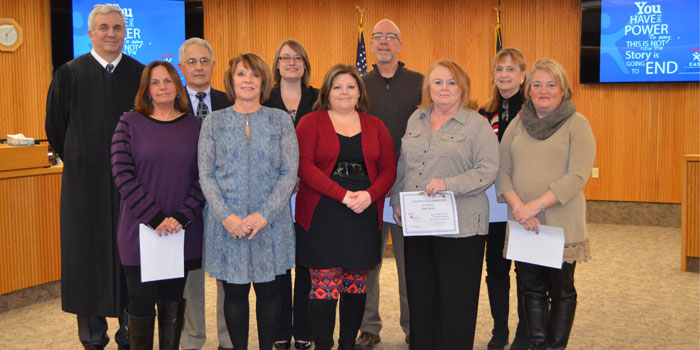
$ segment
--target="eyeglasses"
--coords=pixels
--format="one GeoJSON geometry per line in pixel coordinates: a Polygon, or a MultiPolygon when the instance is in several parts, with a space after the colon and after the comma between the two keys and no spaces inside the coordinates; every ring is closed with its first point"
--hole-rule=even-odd
{"type": "Polygon", "coordinates": [[[185,63],[189,66],[196,66],[198,61],[203,66],[207,66],[211,64],[212,60],[210,58],[204,57],[202,57],[198,59],[194,58],[190,58],[185,61],[185,63]]]}
{"type": "Polygon", "coordinates": [[[372,33],[372,40],[381,40],[385,39],[390,42],[395,41],[400,41],[398,34],[392,33],[387,33],[375,32],[377,33],[372,33]]]}
{"type": "Polygon", "coordinates": [[[508,113],[509,103],[507,99],[504,99],[501,106],[503,110],[503,111],[500,117],[503,121],[508,121],[509,115],[508,113]]]}
{"type": "Polygon", "coordinates": [[[303,57],[298,55],[293,57],[291,56],[285,55],[283,56],[279,56],[278,60],[282,62],[286,63],[292,60],[295,62],[304,62],[304,58],[303,57]]]}

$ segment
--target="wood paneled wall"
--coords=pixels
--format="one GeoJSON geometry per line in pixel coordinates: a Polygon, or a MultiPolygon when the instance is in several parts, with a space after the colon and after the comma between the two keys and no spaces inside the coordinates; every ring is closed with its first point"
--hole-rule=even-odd
{"type": "Polygon", "coordinates": [[[57,174],[0,179],[0,198],[2,202],[0,209],[0,265],[0,295],[13,291],[61,279],[59,220],[59,210],[61,174],[57,174]]]}
{"type": "MultiPolygon", "coordinates": [[[[600,177],[589,181],[586,191],[587,199],[602,200],[681,203],[681,155],[700,152],[700,83],[579,85],[580,0],[502,0],[502,27],[504,46],[515,46],[524,53],[530,66],[537,58],[552,57],[561,62],[568,71],[572,84],[576,107],[590,120],[597,142],[596,167],[600,168],[600,177]]],[[[476,1],[448,0],[432,2],[417,0],[341,0],[335,1],[313,0],[204,0],[205,38],[212,43],[218,63],[215,72],[214,87],[223,88],[222,77],[229,59],[241,52],[255,52],[271,63],[277,45],[284,39],[291,38],[301,41],[309,53],[312,67],[312,85],[319,86],[326,70],[337,62],[353,63],[355,59],[358,15],[354,5],[365,8],[365,32],[370,62],[374,62],[367,38],[377,20],[387,17],[395,21],[402,29],[403,48],[399,58],[411,69],[424,73],[437,58],[451,58],[463,65],[472,79],[473,96],[482,104],[487,98],[490,86],[490,62],[494,49],[493,30],[497,0],[480,0],[476,1]]]]}
{"type": "MultiPolygon", "coordinates": [[[[586,192],[588,199],[604,200],[681,203],[681,155],[700,152],[700,83],[578,85],[579,55],[580,0],[502,0],[503,44],[520,48],[530,64],[537,58],[548,56],[559,60],[567,69],[573,84],[574,100],[579,110],[591,120],[598,146],[595,166],[600,168],[600,178],[590,180],[586,192]]],[[[366,8],[365,19],[366,33],[370,33],[374,23],[385,16],[392,19],[401,27],[404,44],[400,58],[410,68],[424,73],[437,58],[451,58],[463,65],[472,78],[473,94],[481,104],[487,98],[490,82],[490,61],[494,51],[493,30],[497,0],[452,0],[429,2],[414,0],[234,0],[204,0],[205,16],[205,38],[212,43],[218,64],[215,71],[214,86],[222,89],[223,73],[230,58],[241,52],[256,52],[270,62],[278,43],[287,38],[294,38],[303,43],[311,57],[313,86],[319,86],[325,71],[337,62],[354,63],[358,17],[355,5],[366,8]]],[[[19,132],[37,138],[44,138],[45,98],[51,78],[49,9],[48,0],[0,0],[0,16],[14,18],[24,29],[25,43],[14,53],[0,52],[0,107],[4,111],[0,121],[0,135],[19,132]]]]}
{"type": "Polygon", "coordinates": [[[15,52],[0,52],[0,138],[6,138],[7,134],[23,133],[27,136],[37,139],[45,139],[44,123],[45,117],[45,104],[48,87],[51,81],[51,60],[50,13],[49,0],[1,0],[0,5],[0,17],[7,18],[13,18],[24,30],[24,42],[15,52]]]}

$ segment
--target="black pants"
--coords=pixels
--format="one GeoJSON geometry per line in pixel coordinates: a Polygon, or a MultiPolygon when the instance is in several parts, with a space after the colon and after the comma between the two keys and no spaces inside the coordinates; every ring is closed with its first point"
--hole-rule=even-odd
{"type": "MultiPolygon", "coordinates": [[[[489,232],[486,239],[486,280],[489,290],[489,302],[491,306],[492,314],[501,312],[505,314],[499,316],[503,317],[504,325],[507,331],[507,322],[509,311],[509,294],[511,289],[510,282],[510,276],[511,260],[504,258],[504,247],[507,222],[493,222],[489,224],[489,232]],[[491,296],[500,296],[494,300],[491,300],[491,296]],[[505,303],[505,305],[497,305],[493,303],[505,303]]],[[[519,272],[517,266],[515,269],[517,286],[516,291],[518,296],[517,301],[518,324],[516,336],[527,339],[527,331],[523,311],[519,272]]]]}
{"type": "Polygon", "coordinates": [[[480,284],[484,253],[484,236],[473,236],[464,238],[414,237],[405,237],[405,258],[407,290],[410,316],[410,349],[415,350],[472,349],[476,324],[480,284]]]}
{"type": "MultiPolygon", "coordinates": [[[[222,282],[225,296],[224,303],[224,311],[227,327],[234,349],[239,350],[248,350],[249,315],[249,306],[248,297],[250,289],[250,284],[237,284],[222,282]]],[[[281,276],[277,276],[274,281],[261,283],[253,283],[256,295],[256,313],[258,329],[259,349],[269,350],[273,347],[275,332],[279,318],[280,310],[280,286],[281,276]]]]}
{"type": "Polygon", "coordinates": [[[511,266],[511,260],[505,259],[503,254],[506,228],[506,222],[494,222],[489,224],[489,232],[486,239],[487,243],[486,250],[486,266],[487,276],[494,279],[503,280],[510,278],[509,274],[511,266]]]}
{"type": "MultiPolygon", "coordinates": [[[[87,316],[77,315],[79,341],[86,347],[93,345],[105,346],[109,343],[110,337],[107,335],[108,325],[106,317],[100,316],[87,316]]],[[[130,344],[128,334],[126,317],[122,311],[118,319],[119,323],[119,328],[115,334],[115,340],[117,344],[124,345],[130,344]]]]}
{"type": "Polygon", "coordinates": [[[131,315],[137,317],[143,317],[150,316],[155,314],[155,305],[158,300],[167,301],[182,301],[183,295],[188,269],[185,269],[185,276],[181,278],[172,279],[148,282],[141,282],[141,275],[140,266],[124,266],[129,300],[128,310],[131,315]]]}
{"type": "MultiPolygon", "coordinates": [[[[92,345],[105,346],[109,343],[110,338],[107,334],[108,328],[107,318],[103,316],[87,315],[77,315],[78,331],[79,339],[84,347],[88,347],[92,345]]],[[[127,327],[127,318],[124,310],[120,310],[118,316],[119,328],[114,336],[116,344],[127,346],[129,345],[129,337],[127,327]]],[[[120,273],[121,282],[120,285],[122,289],[120,293],[121,301],[121,305],[127,305],[128,297],[127,289],[123,269],[120,273]]]]}
{"type": "Polygon", "coordinates": [[[308,268],[297,266],[295,269],[295,278],[293,298],[292,297],[292,281],[291,270],[287,270],[286,274],[281,276],[280,285],[280,289],[281,309],[275,337],[275,341],[291,341],[292,335],[297,340],[310,341],[311,337],[309,313],[309,294],[311,286],[310,274],[308,268]]]}

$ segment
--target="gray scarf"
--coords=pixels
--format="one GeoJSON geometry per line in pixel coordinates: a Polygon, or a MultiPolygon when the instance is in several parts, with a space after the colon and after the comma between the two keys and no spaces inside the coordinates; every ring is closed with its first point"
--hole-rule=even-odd
{"type": "Polygon", "coordinates": [[[568,100],[563,100],[553,113],[545,117],[540,119],[537,115],[531,100],[528,100],[523,106],[519,114],[525,129],[529,135],[538,140],[543,140],[548,138],[561,127],[566,120],[576,112],[576,108],[569,98],[568,100]]]}

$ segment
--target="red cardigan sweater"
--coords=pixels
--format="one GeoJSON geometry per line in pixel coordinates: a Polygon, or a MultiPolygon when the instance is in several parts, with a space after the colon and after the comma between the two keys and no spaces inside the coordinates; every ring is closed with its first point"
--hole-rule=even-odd
{"type": "MultiPolygon", "coordinates": [[[[299,123],[296,130],[299,146],[299,168],[298,175],[300,179],[299,189],[296,199],[296,220],[305,230],[309,230],[310,225],[313,214],[322,194],[341,202],[348,191],[330,178],[335,166],[340,150],[340,143],[327,111],[319,110],[306,115],[299,123]]],[[[392,139],[388,130],[382,121],[374,116],[359,112],[361,127],[361,140],[365,162],[371,185],[366,191],[370,194],[372,202],[377,203],[380,230],[382,226],[383,208],[385,195],[393,185],[396,175],[396,162],[392,139]]]]}

